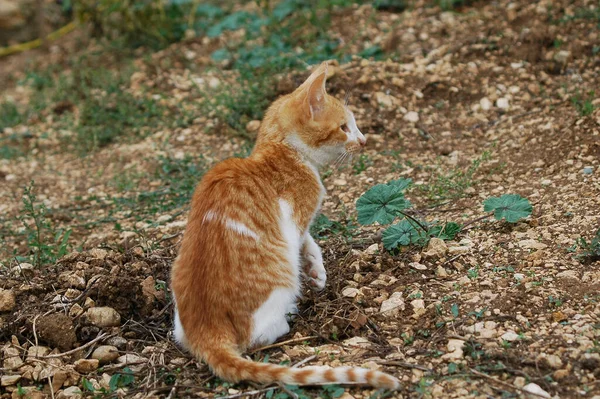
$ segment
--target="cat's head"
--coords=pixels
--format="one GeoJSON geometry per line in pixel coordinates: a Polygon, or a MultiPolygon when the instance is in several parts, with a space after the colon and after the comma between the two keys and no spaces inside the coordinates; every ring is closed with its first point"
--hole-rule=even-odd
{"type": "Polygon", "coordinates": [[[282,140],[295,148],[316,165],[320,166],[359,152],[366,143],[366,138],[358,128],[353,114],[345,103],[326,93],[326,82],[328,65],[325,61],[292,93],[276,101],[268,112],[260,132],[259,140],[272,138],[282,140]],[[276,132],[269,127],[269,122],[278,127],[276,132]]]}

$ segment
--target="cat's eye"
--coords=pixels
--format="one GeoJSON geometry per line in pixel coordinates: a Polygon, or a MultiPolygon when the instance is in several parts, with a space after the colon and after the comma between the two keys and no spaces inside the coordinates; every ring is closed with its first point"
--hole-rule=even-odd
{"type": "Polygon", "coordinates": [[[349,133],[349,129],[347,124],[342,124],[340,127],[340,129],[347,133],[349,133]]]}

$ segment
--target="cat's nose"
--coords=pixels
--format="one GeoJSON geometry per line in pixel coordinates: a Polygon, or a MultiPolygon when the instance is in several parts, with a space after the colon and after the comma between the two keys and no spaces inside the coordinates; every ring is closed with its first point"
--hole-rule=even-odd
{"type": "Polygon", "coordinates": [[[359,137],[358,138],[358,142],[362,148],[363,147],[366,145],[366,138],[363,136],[359,137]]]}

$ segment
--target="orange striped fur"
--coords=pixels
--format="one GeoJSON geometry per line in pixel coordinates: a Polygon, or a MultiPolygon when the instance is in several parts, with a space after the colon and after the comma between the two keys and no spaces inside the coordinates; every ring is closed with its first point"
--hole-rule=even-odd
{"type": "Polygon", "coordinates": [[[251,380],[262,383],[279,381],[290,384],[357,383],[392,389],[399,388],[398,380],[382,372],[346,367],[337,368],[319,367],[292,368],[247,360],[240,355],[248,348],[270,344],[289,331],[288,317],[295,312],[302,278],[316,289],[324,288],[326,276],[320,249],[308,232],[325,193],[318,172],[318,167],[359,151],[366,139],[358,129],[351,113],[344,104],[325,93],[327,66],[325,62],[294,92],[275,101],[265,115],[254,150],[247,159],[229,159],[217,165],[205,175],[194,193],[191,211],[179,255],[173,265],[171,274],[172,290],[176,302],[175,337],[179,343],[208,364],[217,376],[229,381],[251,380]]]}

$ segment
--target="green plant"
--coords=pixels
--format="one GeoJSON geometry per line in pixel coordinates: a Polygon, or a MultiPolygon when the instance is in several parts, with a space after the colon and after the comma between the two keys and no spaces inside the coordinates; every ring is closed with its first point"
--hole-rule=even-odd
{"type": "Polygon", "coordinates": [[[490,217],[492,213],[497,220],[505,219],[510,223],[514,223],[530,215],[533,210],[528,200],[515,194],[507,194],[498,198],[492,197],[484,201],[484,210],[486,214],[467,223],[463,226],[455,222],[442,223],[438,221],[429,222],[417,219],[408,212],[412,204],[405,197],[404,191],[411,186],[411,179],[398,179],[385,184],[379,184],[371,188],[360,197],[356,204],[358,215],[358,222],[363,225],[378,223],[382,225],[387,225],[399,218],[399,222],[388,227],[382,232],[382,240],[385,248],[392,251],[400,246],[418,245],[422,246],[426,245],[432,236],[445,240],[452,240],[466,226],[490,217]]]}
{"type": "Polygon", "coordinates": [[[465,196],[465,191],[473,185],[474,181],[473,177],[483,163],[487,161],[491,158],[491,152],[485,150],[482,155],[472,161],[467,169],[456,168],[445,174],[432,170],[434,177],[432,183],[418,186],[418,189],[426,194],[429,199],[436,202],[441,202],[448,199],[457,199],[465,196]]]}
{"type": "Polygon", "coordinates": [[[600,260],[600,229],[598,229],[594,237],[589,241],[582,237],[578,238],[575,245],[581,249],[581,252],[575,257],[583,261],[591,262],[595,261],[600,260]]]}
{"type": "Polygon", "coordinates": [[[591,115],[594,111],[595,107],[593,103],[595,96],[595,92],[593,91],[588,92],[587,98],[583,98],[578,90],[575,95],[570,98],[571,102],[578,112],[580,116],[587,116],[591,115]]]}
{"type": "Polygon", "coordinates": [[[361,154],[358,158],[358,159],[353,165],[354,174],[358,175],[367,169],[367,167],[368,167],[372,165],[372,161],[368,156],[367,154],[361,154]]]}
{"type": "Polygon", "coordinates": [[[22,223],[25,229],[25,234],[34,264],[38,267],[55,261],[66,254],[68,250],[68,241],[71,233],[71,229],[55,229],[50,222],[48,218],[48,209],[44,203],[38,203],[37,198],[34,192],[34,181],[31,181],[29,185],[24,188],[24,192],[22,200],[23,207],[18,218],[22,223]]]}

